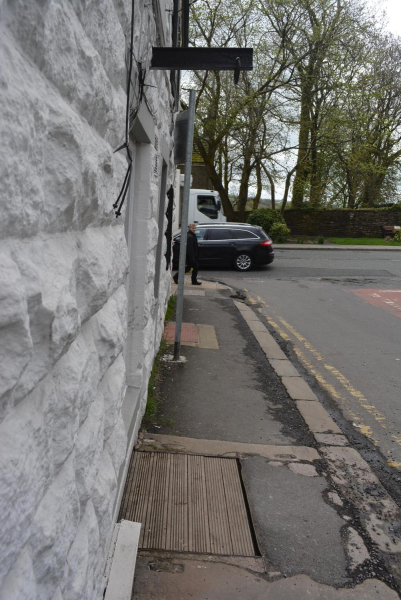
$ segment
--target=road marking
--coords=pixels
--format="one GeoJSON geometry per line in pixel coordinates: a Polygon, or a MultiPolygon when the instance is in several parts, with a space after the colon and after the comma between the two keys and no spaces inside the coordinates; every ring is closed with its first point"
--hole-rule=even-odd
{"type": "MultiPolygon", "coordinates": [[[[301,349],[294,345],[293,350],[307,369],[316,379],[335,399],[339,401],[349,418],[358,424],[358,429],[372,441],[378,447],[379,442],[373,435],[372,428],[364,423],[360,417],[354,413],[350,407],[349,402],[334,386],[330,384],[305,356],[301,349]]],[[[335,367],[324,362],[324,368],[327,369],[350,395],[357,399],[361,407],[371,415],[382,429],[387,430],[394,430],[394,426],[390,423],[386,423],[386,417],[371,403],[367,399],[360,391],[353,387],[349,380],[335,367]]],[[[324,361],[324,357],[310,344],[306,338],[302,335],[281,316],[276,316],[277,320],[293,335],[316,360],[320,362],[324,361]]],[[[258,308],[258,310],[285,341],[292,341],[291,338],[281,326],[268,315],[264,313],[262,308],[258,308]]],[[[257,296],[258,302],[247,293],[251,304],[262,304],[266,309],[268,306],[261,297],[257,296]]],[[[387,459],[387,464],[395,468],[401,468],[401,463],[396,462],[391,457],[387,459]]],[[[397,444],[401,446],[401,436],[391,432],[391,437],[397,444]]],[[[392,290],[392,292],[401,292],[401,290],[392,290]]],[[[375,293],[379,290],[370,290],[375,293]]]]}
{"type": "Polygon", "coordinates": [[[394,461],[388,458],[387,463],[390,467],[393,467],[399,469],[401,466],[401,462],[394,461]]]}
{"type": "Polygon", "coordinates": [[[345,290],[344,291],[353,293],[356,296],[366,302],[376,307],[384,309],[398,317],[401,317],[401,290],[387,290],[367,289],[363,289],[345,290]]]}

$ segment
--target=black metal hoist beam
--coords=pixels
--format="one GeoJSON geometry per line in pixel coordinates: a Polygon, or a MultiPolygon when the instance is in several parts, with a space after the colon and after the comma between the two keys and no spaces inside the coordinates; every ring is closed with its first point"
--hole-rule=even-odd
{"type": "Polygon", "coordinates": [[[199,48],[193,47],[189,48],[153,47],[153,54],[150,70],[232,70],[238,72],[244,70],[249,71],[253,69],[253,48],[199,48]]]}

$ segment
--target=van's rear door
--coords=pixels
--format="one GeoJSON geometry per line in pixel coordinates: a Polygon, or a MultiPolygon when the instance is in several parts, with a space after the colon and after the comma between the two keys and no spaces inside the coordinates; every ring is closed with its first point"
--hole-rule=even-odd
{"type": "Polygon", "coordinates": [[[191,193],[191,203],[194,207],[194,223],[210,222],[214,222],[218,221],[219,216],[219,212],[217,206],[216,198],[213,194],[201,193],[195,193],[192,195],[191,193]]]}

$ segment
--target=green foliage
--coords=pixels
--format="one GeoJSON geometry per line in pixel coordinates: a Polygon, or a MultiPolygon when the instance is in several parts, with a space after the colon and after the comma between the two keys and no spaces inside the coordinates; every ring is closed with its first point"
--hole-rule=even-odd
{"type": "Polygon", "coordinates": [[[296,243],[298,244],[302,244],[304,243],[304,239],[302,238],[297,238],[296,243]]]}
{"type": "Polygon", "coordinates": [[[397,242],[401,242],[401,230],[398,230],[395,234],[393,238],[394,241],[397,242]]]}
{"type": "Polygon", "coordinates": [[[326,211],[349,212],[353,210],[358,210],[358,212],[362,212],[366,211],[373,212],[401,212],[401,205],[395,205],[390,206],[370,207],[365,207],[367,206],[351,208],[349,207],[327,206],[323,205],[319,206],[303,205],[298,207],[294,207],[290,206],[286,208],[285,212],[297,211],[305,213],[320,213],[326,211]]]}
{"type": "Polygon", "coordinates": [[[155,358],[148,384],[148,392],[146,408],[144,419],[144,424],[149,424],[154,422],[158,414],[160,406],[160,400],[157,391],[157,384],[159,377],[159,372],[161,360],[163,356],[167,351],[168,347],[168,343],[164,340],[162,340],[157,356],[155,358]]]}
{"type": "Polygon", "coordinates": [[[325,239],[324,236],[321,235],[317,237],[317,243],[320,244],[324,244],[325,239]]]}
{"type": "Polygon", "coordinates": [[[381,207],[380,210],[387,211],[396,212],[400,212],[401,210],[401,205],[397,204],[392,206],[386,207],[381,207]]]}
{"type": "MultiPolygon", "coordinates": [[[[143,420],[145,425],[153,424],[157,421],[163,425],[169,425],[166,419],[160,416],[160,399],[156,384],[160,381],[160,367],[162,358],[167,352],[169,345],[167,341],[162,340],[157,354],[155,358],[148,384],[148,391],[146,408],[144,418],[143,420]]],[[[176,296],[171,295],[168,302],[165,318],[165,321],[169,321],[175,315],[176,301],[176,296]]]]}
{"type": "Polygon", "coordinates": [[[401,242],[395,241],[387,241],[382,238],[339,238],[333,237],[328,239],[330,242],[342,245],[364,245],[387,246],[401,246],[401,242]]]}
{"type": "Polygon", "coordinates": [[[299,206],[294,206],[290,205],[286,210],[285,212],[293,210],[301,211],[307,213],[312,213],[318,211],[320,212],[323,211],[332,209],[335,210],[339,208],[334,208],[328,207],[324,205],[314,206],[308,204],[304,204],[299,206]]]}
{"type": "Polygon", "coordinates": [[[165,321],[170,321],[173,316],[175,312],[176,302],[176,296],[172,295],[169,299],[168,303],[165,317],[165,321]]]}
{"type": "Polygon", "coordinates": [[[286,243],[288,235],[290,234],[290,230],[285,223],[274,222],[270,229],[270,236],[274,242],[279,243],[286,243]]]}
{"type": "Polygon", "coordinates": [[[378,9],[368,0],[272,0],[239,2],[235,0],[195,2],[191,8],[190,41],[195,47],[254,47],[254,70],[241,72],[238,85],[234,85],[232,73],[214,70],[189,72],[190,86],[198,90],[194,142],[215,189],[219,191],[228,220],[234,220],[234,204],[242,222],[252,188],[256,191],[255,208],[267,190],[275,198],[274,186],[284,187],[283,207],[292,188],[294,209],[306,205],[304,211],[313,211],[317,207],[389,210],[401,210],[395,207],[377,208],[389,202],[401,202],[401,40],[387,33],[378,9]],[[233,182],[236,188],[236,203],[228,194],[233,182]],[[294,151],[297,155],[295,170],[294,151]]]}
{"type": "Polygon", "coordinates": [[[251,213],[248,217],[247,221],[249,224],[256,225],[262,227],[266,234],[270,235],[271,230],[272,226],[276,223],[285,225],[285,221],[282,215],[278,211],[271,209],[267,208],[253,211],[251,213]]]}

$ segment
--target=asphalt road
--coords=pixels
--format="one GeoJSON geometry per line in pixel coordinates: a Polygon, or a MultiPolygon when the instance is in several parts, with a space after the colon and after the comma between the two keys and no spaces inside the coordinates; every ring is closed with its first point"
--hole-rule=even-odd
{"type": "Polygon", "coordinates": [[[401,471],[401,252],[361,251],[281,250],[276,246],[274,263],[268,267],[260,268],[245,274],[229,270],[202,270],[200,278],[219,280],[240,289],[246,289],[269,324],[279,331],[303,373],[309,374],[309,380],[322,397],[346,420],[350,431],[367,436],[373,446],[379,449],[390,467],[401,471]]]}

